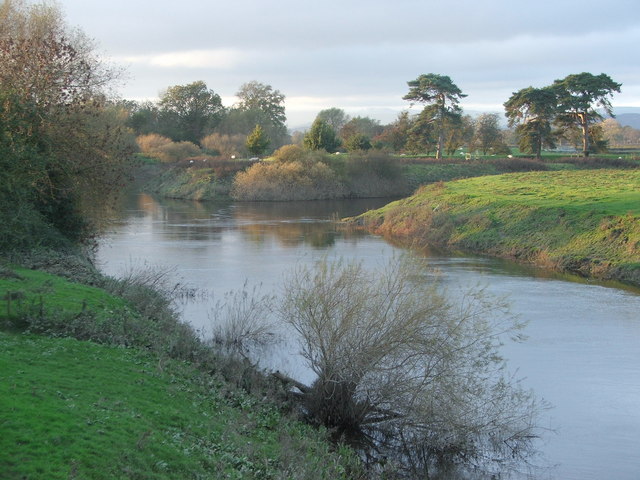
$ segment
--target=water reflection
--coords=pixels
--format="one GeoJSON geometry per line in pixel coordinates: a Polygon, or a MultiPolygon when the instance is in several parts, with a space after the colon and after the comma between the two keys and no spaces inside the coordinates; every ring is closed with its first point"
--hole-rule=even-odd
{"type": "Polygon", "coordinates": [[[258,246],[274,241],[283,247],[295,247],[305,244],[313,248],[323,249],[334,245],[337,238],[348,240],[366,237],[363,232],[349,231],[339,228],[333,219],[357,214],[372,208],[376,208],[384,204],[386,200],[374,199],[344,201],[281,203],[282,202],[244,203],[207,203],[170,200],[159,201],[151,195],[142,194],[132,198],[124,211],[128,212],[127,217],[120,217],[120,221],[132,222],[136,218],[138,229],[145,227],[153,237],[168,240],[179,240],[183,242],[214,242],[221,241],[225,232],[233,231],[242,234],[243,240],[258,246]]]}

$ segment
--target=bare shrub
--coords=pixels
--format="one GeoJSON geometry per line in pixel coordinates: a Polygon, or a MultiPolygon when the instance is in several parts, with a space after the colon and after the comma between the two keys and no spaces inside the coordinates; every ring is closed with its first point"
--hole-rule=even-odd
{"type": "Polygon", "coordinates": [[[157,134],[153,133],[151,134],[143,135],[136,137],[136,142],[141,152],[147,155],[151,156],[155,156],[158,151],[163,147],[172,143],[172,140],[167,137],[157,134]]]}
{"type": "Polygon", "coordinates": [[[229,134],[213,133],[201,139],[200,143],[201,147],[212,154],[227,158],[234,156],[238,158],[247,156],[246,144],[246,135],[238,134],[229,134]]]}
{"type": "Polygon", "coordinates": [[[273,154],[273,158],[278,161],[285,163],[303,160],[307,151],[302,146],[295,144],[291,144],[289,145],[285,145],[276,150],[273,154]]]}
{"type": "Polygon", "coordinates": [[[172,142],[161,147],[155,152],[154,156],[164,163],[173,163],[185,160],[190,157],[194,157],[201,154],[200,148],[192,142],[183,141],[181,142],[172,142]]]}
{"type": "Polygon", "coordinates": [[[212,341],[232,354],[236,353],[246,358],[251,348],[260,347],[272,344],[276,341],[276,324],[271,314],[273,301],[273,297],[268,295],[261,295],[255,287],[250,292],[246,284],[242,290],[227,293],[222,300],[217,302],[209,314],[212,325],[212,341]]]}
{"type": "Polygon", "coordinates": [[[337,438],[368,439],[371,452],[394,459],[412,476],[425,475],[439,463],[461,463],[490,470],[495,465],[502,467],[508,461],[525,458],[531,451],[537,407],[532,395],[504,374],[504,364],[498,350],[504,335],[516,334],[521,325],[509,315],[503,302],[488,296],[480,289],[467,292],[455,301],[444,293],[436,281],[414,266],[420,262],[413,260],[392,262],[380,271],[368,272],[358,263],[320,262],[315,269],[303,267],[295,271],[284,286],[284,298],[280,310],[282,319],[300,335],[302,355],[317,376],[315,383],[304,391],[306,412],[313,421],[332,430],[337,438]]]}
{"type": "Polygon", "coordinates": [[[176,162],[199,155],[202,152],[198,146],[190,142],[173,142],[169,138],[156,134],[148,134],[137,137],[136,141],[142,153],[151,157],[156,158],[165,163],[171,163],[176,162]]]}
{"type": "Polygon", "coordinates": [[[274,162],[255,164],[247,170],[236,175],[232,192],[232,198],[239,200],[277,201],[304,200],[340,198],[345,196],[345,188],[331,168],[321,162],[309,163],[292,162],[288,163],[274,162]]]}

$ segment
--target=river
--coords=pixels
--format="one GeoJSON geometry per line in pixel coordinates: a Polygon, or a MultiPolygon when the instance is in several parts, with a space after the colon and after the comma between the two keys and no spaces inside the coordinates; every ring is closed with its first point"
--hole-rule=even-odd
{"type": "MultiPolygon", "coordinates": [[[[605,479],[638,480],[640,474],[640,290],[590,282],[496,259],[426,251],[430,267],[438,269],[444,282],[453,289],[470,285],[485,285],[491,294],[507,296],[513,312],[528,323],[525,333],[528,338],[522,343],[507,342],[503,350],[510,370],[553,407],[542,414],[542,427],[547,429],[539,445],[541,453],[533,478],[565,480],[605,479]]],[[[360,232],[346,232],[336,227],[331,218],[354,215],[383,204],[382,200],[282,203],[205,203],[159,200],[144,194],[132,198],[123,208],[121,216],[101,242],[96,258],[104,272],[113,275],[147,264],[175,267],[175,277],[210,294],[184,305],[183,317],[204,333],[210,330],[213,301],[229,291],[241,289],[246,282],[267,292],[276,292],[284,275],[297,265],[308,264],[325,257],[361,260],[367,266],[380,266],[402,251],[381,238],[360,232]]],[[[278,367],[304,380],[306,370],[293,352],[282,354],[278,367]]]]}

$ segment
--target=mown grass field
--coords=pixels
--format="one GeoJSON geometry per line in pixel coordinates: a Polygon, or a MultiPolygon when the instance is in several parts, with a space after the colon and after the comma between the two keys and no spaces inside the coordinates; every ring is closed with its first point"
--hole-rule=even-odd
{"type": "Polygon", "coordinates": [[[573,273],[640,284],[640,171],[599,169],[518,173],[473,178],[431,185],[423,188],[411,197],[390,204],[382,209],[365,214],[357,221],[378,233],[403,238],[406,243],[439,245],[522,260],[573,273]]]}

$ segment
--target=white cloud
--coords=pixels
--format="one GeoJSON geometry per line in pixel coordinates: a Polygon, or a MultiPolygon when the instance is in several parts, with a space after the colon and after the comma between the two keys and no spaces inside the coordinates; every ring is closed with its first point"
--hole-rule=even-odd
{"type": "Polygon", "coordinates": [[[115,61],[133,64],[144,64],[150,66],[164,68],[183,68],[214,69],[227,70],[239,67],[245,60],[246,55],[238,50],[232,49],[213,49],[211,50],[198,50],[170,52],[141,55],[134,55],[114,57],[115,61]]]}

